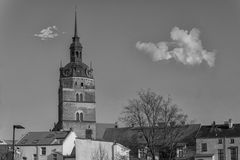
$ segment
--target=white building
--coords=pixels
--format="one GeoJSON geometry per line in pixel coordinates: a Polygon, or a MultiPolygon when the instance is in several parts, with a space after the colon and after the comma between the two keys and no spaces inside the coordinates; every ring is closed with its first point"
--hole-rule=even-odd
{"type": "Polygon", "coordinates": [[[125,160],[129,160],[129,155],[130,149],[118,143],[112,142],[101,141],[86,139],[76,139],[75,143],[76,145],[76,160],[96,160],[100,159],[109,160],[120,160],[118,159],[125,160]]]}
{"type": "Polygon", "coordinates": [[[30,132],[25,135],[16,145],[17,148],[19,153],[22,160],[63,160],[65,156],[69,156],[72,152],[74,147],[74,142],[76,138],[76,134],[74,132],[70,131],[54,131],[52,132],[30,132]]]}

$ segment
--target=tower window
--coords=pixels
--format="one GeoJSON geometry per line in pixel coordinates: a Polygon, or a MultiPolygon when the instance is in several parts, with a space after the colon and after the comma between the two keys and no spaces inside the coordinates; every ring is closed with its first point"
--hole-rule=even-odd
{"type": "Polygon", "coordinates": [[[76,56],[79,57],[79,53],[80,52],[76,51],[76,56]]]}
{"type": "Polygon", "coordinates": [[[77,82],[75,82],[75,86],[77,86],[77,82]]]}
{"type": "Polygon", "coordinates": [[[76,114],[76,121],[80,121],[80,116],[78,112],[76,114]]]}
{"type": "Polygon", "coordinates": [[[84,95],[80,94],[80,101],[83,102],[83,96],[84,95]]]}
{"type": "Polygon", "coordinates": [[[83,87],[83,82],[81,82],[81,87],[83,87]]]}
{"type": "Polygon", "coordinates": [[[76,115],[76,121],[81,121],[82,123],[83,119],[83,113],[81,112],[82,113],[77,112],[76,115]]]}
{"type": "Polygon", "coordinates": [[[80,121],[83,121],[83,113],[80,113],[80,121]]]}
{"type": "Polygon", "coordinates": [[[76,100],[78,103],[80,99],[79,98],[79,94],[77,92],[76,96],[76,100]]]}

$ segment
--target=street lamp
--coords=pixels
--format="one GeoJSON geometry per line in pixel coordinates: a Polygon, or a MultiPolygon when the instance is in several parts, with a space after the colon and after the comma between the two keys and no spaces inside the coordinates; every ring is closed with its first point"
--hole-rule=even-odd
{"type": "Polygon", "coordinates": [[[13,125],[13,139],[12,148],[13,152],[12,156],[12,160],[14,160],[14,154],[15,140],[15,129],[25,129],[23,126],[19,125],[13,125]]]}

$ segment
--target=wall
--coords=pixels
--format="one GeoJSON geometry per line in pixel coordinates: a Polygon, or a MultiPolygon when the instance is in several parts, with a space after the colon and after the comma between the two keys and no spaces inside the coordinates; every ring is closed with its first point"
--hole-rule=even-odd
{"type": "Polygon", "coordinates": [[[63,152],[62,152],[64,156],[69,155],[70,155],[75,145],[75,140],[77,136],[76,135],[74,132],[70,132],[63,142],[63,152]]]}
{"type": "Polygon", "coordinates": [[[82,123],[75,121],[63,121],[63,126],[64,130],[70,130],[72,128],[73,130],[76,134],[78,138],[86,138],[85,134],[86,132],[86,128],[87,130],[90,126],[90,128],[92,131],[92,138],[95,139],[96,137],[96,123],[92,123],[88,122],[90,123],[80,122],[82,123]]]}
{"type": "Polygon", "coordinates": [[[97,160],[93,157],[99,157],[100,151],[105,154],[105,157],[108,157],[109,160],[113,160],[113,156],[114,158],[114,160],[117,160],[119,156],[119,154],[122,155],[127,155],[125,156],[129,157],[129,150],[128,150],[123,146],[119,144],[113,145],[115,143],[111,142],[100,141],[81,139],[76,139],[75,143],[76,145],[76,160],[97,160]]]}

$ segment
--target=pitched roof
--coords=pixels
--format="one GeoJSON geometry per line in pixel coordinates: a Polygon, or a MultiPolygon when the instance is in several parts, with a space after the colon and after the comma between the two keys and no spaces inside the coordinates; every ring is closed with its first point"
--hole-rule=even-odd
{"type": "Polygon", "coordinates": [[[28,146],[45,145],[59,145],[63,143],[63,141],[67,136],[70,132],[71,131],[53,131],[49,132],[31,132],[27,133],[21,140],[20,139],[16,145],[23,146],[27,145],[28,146]]]}
{"type": "Polygon", "coordinates": [[[207,125],[201,126],[201,127],[196,137],[197,138],[212,138],[229,137],[240,137],[240,124],[233,124],[233,127],[231,128],[229,128],[229,126],[225,124],[218,124],[214,125],[207,125]]]}
{"type": "Polygon", "coordinates": [[[115,124],[107,123],[96,123],[96,139],[102,139],[105,131],[107,128],[114,128],[115,124]]]}
{"type": "MultiPolygon", "coordinates": [[[[146,143],[143,139],[145,138],[139,138],[139,133],[140,129],[136,127],[127,127],[123,128],[107,128],[104,134],[103,139],[109,141],[115,141],[121,144],[122,140],[135,140],[139,141],[136,143],[142,143],[140,144],[146,143]]],[[[186,125],[181,128],[182,132],[181,136],[179,138],[178,136],[178,141],[182,143],[190,144],[195,143],[195,137],[200,127],[200,124],[192,124],[190,125],[186,125]]],[[[161,134],[162,130],[162,128],[158,128],[156,134],[161,134]]],[[[146,130],[149,128],[145,128],[146,130]]],[[[124,143],[123,145],[125,145],[124,143]]]]}

